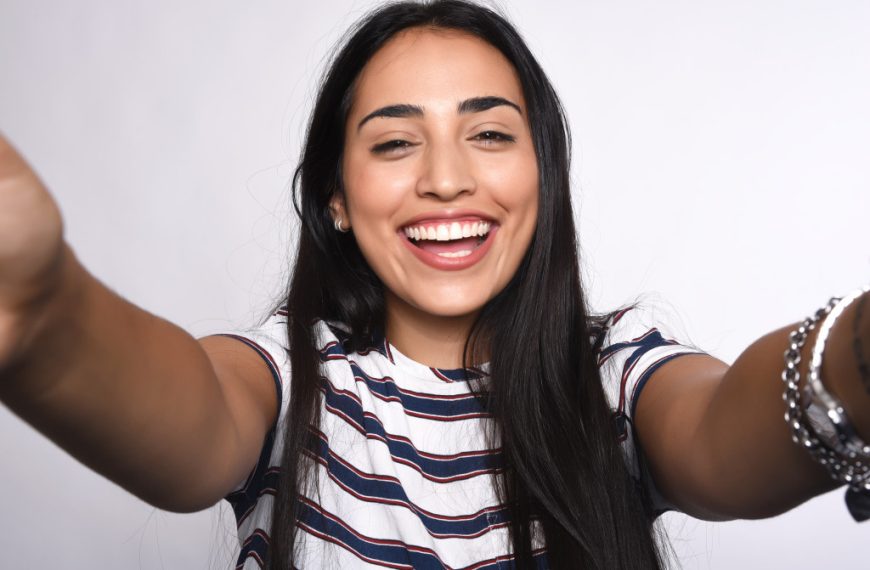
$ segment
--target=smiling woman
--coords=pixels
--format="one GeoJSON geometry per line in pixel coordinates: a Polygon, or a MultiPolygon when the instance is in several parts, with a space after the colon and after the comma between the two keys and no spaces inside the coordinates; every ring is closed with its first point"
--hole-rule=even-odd
{"type": "Polygon", "coordinates": [[[529,248],[537,218],[538,190],[537,164],[523,90],[512,64],[489,42],[464,32],[415,27],[397,34],[372,56],[355,82],[344,143],[342,192],[333,198],[332,211],[350,224],[356,244],[385,287],[387,328],[394,343],[413,358],[440,366],[459,367],[463,357],[454,339],[465,337],[481,308],[506,287],[529,248]],[[445,316],[464,319],[466,331],[458,329],[447,336],[425,334],[445,316]],[[412,228],[419,234],[412,242],[405,233],[412,228]],[[470,235],[462,237],[464,223],[470,235]],[[471,238],[472,230],[483,239],[471,238]]]}
{"type": "MultiPolygon", "coordinates": [[[[636,304],[598,314],[590,309],[581,275],[571,190],[569,126],[549,79],[514,27],[503,16],[477,4],[456,0],[381,5],[354,25],[327,66],[314,103],[292,190],[301,224],[288,288],[261,324],[199,338],[119,297],[86,270],[68,242],[56,202],[20,155],[0,137],[0,398],[10,409],[86,465],[152,505],[179,513],[201,510],[224,499],[231,505],[238,529],[237,568],[662,568],[670,562],[654,521],[667,510],[711,520],[771,517],[838,485],[850,473],[850,508],[857,517],[867,505],[864,440],[870,435],[870,402],[865,356],[870,346],[865,290],[803,323],[771,331],[742,350],[731,366],[678,339],[636,304]],[[814,460],[822,456],[842,466],[833,478],[814,460]],[[820,414],[831,392],[844,407],[820,414]],[[784,422],[783,390],[790,405],[784,422]],[[812,369],[812,389],[802,389],[812,369]]],[[[608,235],[627,235],[635,225],[653,233],[647,216],[608,227],[608,235]]],[[[705,306],[727,303],[734,291],[704,295],[705,306]]],[[[645,244],[633,243],[621,264],[632,265],[645,244]]],[[[45,565],[31,549],[18,566],[45,565]]]]}
{"type": "MultiPolygon", "coordinates": [[[[263,526],[270,526],[268,550],[256,540],[245,541],[239,563],[267,558],[273,568],[361,564],[492,568],[503,562],[560,567],[582,564],[659,566],[649,521],[629,470],[640,470],[632,447],[627,466],[614,432],[592,345],[604,343],[606,319],[587,319],[580,287],[568,181],[568,139],[559,101],[542,70],[514,29],[494,12],[465,2],[397,3],[371,13],[348,37],[326,74],[314,108],[297,176],[303,228],[287,301],[268,326],[288,329],[292,389],[287,394],[284,455],[263,461],[284,466],[274,483],[276,498],[244,507],[262,516],[239,516],[241,535],[255,537],[263,526]],[[417,246],[405,232],[417,232],[417,246]],[[315,461],[298,461],[309,452],[315,461]],[[581,457],[598,456],[592,465],[581,457]]],[[[663,339],[645,347],[663,359],[690,352],[663,339]]],[[[257,498],[268,485],[255,477],[246,484],[257,498]]],[[[250,340],[275,346],[281,340],[261,333],[250,340]]],[[[648,370],[639,366],[632,385],[648,370]]]]}

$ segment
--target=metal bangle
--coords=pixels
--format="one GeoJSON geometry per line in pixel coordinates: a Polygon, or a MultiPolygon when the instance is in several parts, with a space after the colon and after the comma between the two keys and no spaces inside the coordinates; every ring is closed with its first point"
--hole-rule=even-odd
{"type": "Polygon", "coordinates": [[[822,361],[826,343],[835,323],[849,305],[870,290],[870,286],[865,286],[840,299],[825,318],[821,325],[813,347],[808,373],[807,390],[813,400],[821,403],[826,414],[836,433],[836,440],[832,443],[836,450],[842,452],[851,459],[856,459],[859,455],[870,461],[870,446],[861,439],[850,422],[842,405],[825,387],[822,381],[821,374],[822,361]]]}
{"type": "Polygon", "coordinates": [[[781,376],[786,388],[782,397],[786,403],[785,419],[790,428],[793,441],[808,452],[813,459],[825,467],[831,477],[835,480],[849,485],[850,510],[857,519],[854,497],[859,496],[858,501],[865,501],[870,494],[870,464],[859,455],[850,457],[829,444],[830,438],[820,437],[822,429],[814,429],[813,420],[821,428],[825,426],[818,422],[829,419],[824,413],[816,413],[812,401],[805,415],[801,406],[799,386],[800,377],[799,366],[801,359],[801,350],[805,344],[810,331],[814,329],[817,323],[832,311],[840,299],[832,298],[827,305],[821,308],[813,315],[805,319],[789,336],[789,348],[784,352],[785,368],[781,376]]]}

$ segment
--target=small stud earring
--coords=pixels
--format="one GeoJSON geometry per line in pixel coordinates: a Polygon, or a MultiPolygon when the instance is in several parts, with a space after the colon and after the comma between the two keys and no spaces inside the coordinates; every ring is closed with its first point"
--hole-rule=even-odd
{"type": "Polygon", "coordinates": [[[334,226],[336,230],[342,233],[346,233],[350,230],[348,229],[343,229],[341,225],[342,221],[340,216],[339,216],[335,218],[334,222],[334,226]]]}

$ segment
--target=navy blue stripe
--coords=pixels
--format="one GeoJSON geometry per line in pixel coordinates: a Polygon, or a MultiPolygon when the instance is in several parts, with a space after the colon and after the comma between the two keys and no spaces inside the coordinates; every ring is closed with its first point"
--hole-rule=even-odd
{"type": "Polygon", "coordinates": [[[430,369],[434,375],[445,378],[450,381],[456,382],[476,380],[482,378],[485,374],[481,370],[474,368],[463,368],[451,369],[430,367],[430,369]]]}
{"type": "Polygon", "coordinates": [[[452,396],[430,395],[399,389],[392,378],[388,376],[382,377],[370,376],[353,361],[347,360],[354,378],[364,382],[372,394],[383,400],[401,402],[405,412],[412,415],[430,417],[436,420],[448,421],[488,416],[489,415],[477,397],[471,393],[452,396]]]}
{"type": "Polygon", "coordinates": [[[696,352],[682,352],[669,355],[663,358],[645,370],[643,374],[638,380],[634,389],[633,397],[629,404],[631,417],[635,418],[636,407],[640,397],[641,392],[649,379],[658,368],[677,357],[684,356],[690,354],[700,354],[696,352]]]}
{"type": "Polygon", "coordinates": [[[267,433],[258,462],[241,489],[227,495],[224,499],[232,506],[237,524],[241,524],[242,520],[254,509],[259,498],[267,487],[274,488],[278,473],[269,473],[269,464],[275,436],[275,427],[267,433]]]}
{"type": "Polygon", "coordinates": [[[253,557],[261,569],[263,566],[262,562],[265,561],[269,543],[265,532],[261,529],[255,529],[254,533],[246,539],[244,544],[241,549],[237,562],[236,569],[238,570],[243,567],[247,559],[253,557]]]}
{"type": "Polygon", "coordinates": [[[636,348],[637,350],[632,353],[631,359],[635,360],[651,349],[661,346],[668,346],[678,344],[674,341],[663,338],[660,332],[656,329],[652,328],[640,338],[638,340],[621,342],[610,345],[602,350],[600,359],[604,359],[621,350],[629,348],[636,348]]]}
{"type": "Polygon", "coordinates": [[[413,549],[398,540],[378,540],[352,533],[344,524],[340,524],[334,515],[327,516],[326,511],[301,502],[300,522],[310,532],[327,540],[333,539],[339,544],[362,559],[377,564],[402,568],[409,567],[418,570],[441,570],[447,567],[432,550],[418,547],[413,549]]]}
{"type": "Polygon", "coordinates": [[[422,455],[410,442],[399,439],[387,433],[379,419],[370,414],[365,414],[362,406],[358,399],[349,393],[337,391],[330,381],[323,381],[326,408],[341,417],[361,433],[368,437],[374,437],[385,442],[392,456],[418,468],[424,476],[431,478],[461,478],[468,477],[475,472],[500,468],[500,454],[483,450],[481,455],[464,456],[450,459],[435,459],[422,455]]]}
{"type": "MultiPolygon", "coordinates": [[[[461,368],[452,369],[444,368],[431,368],[434,374],[443,376],[451,381],[458,381],[477,380],[487,375],[483,370],[472,368],[461,368]]],[[[388,351],[388,342],[381,333],[375,332],[372,336],[369,346],[354,352],[360,355],[364,355],[375,352],[391,362],[394,362],[388,351]]],[[[347,332],[339,328],[327,325],[338,341],[338,344],[328,347],[325,352],[332,356],[341,355],[347,356],[348,346],[350,338],[347,332]]]]}
{"type": "MultiPolygon", "coordinates": [[[[224,497],[232,506],[237,523],[240,524],[243,519],[256,505],[257,501],[267,486],[266,477],[274,443],[276,426],[274,424],[272,429],[267,433],[256,465],[247,478],[243,487],[239,490],[231,493],[224,497]]],[[[227,334],[218,335],[241,341],[254,350],[267,365],[271,372],[276,389],[279,411],[282,405],[282,395],[281,378],[275,364],[269,357],[267,351],[254,341],[237,335],[227,334]]]]}
{"type": "Polygon", "coordinates": [[[429,533],[438,538],[448,537],[469,538],[481,535],[491,526],[507,524],[507,511],[501,508],[469,514],[466,520],[456,520],[463,515],[452,515],[448,517],[440,517],[417,506],[412,503],[399,482],[395,478],[378,476],[366,477],[359,473],[357,468],[348,467],[351,462],[341,458],[330,449],[327,437],[321,433],[317,455],[321,463],[326,465],[329,475],[337,484],[362,501],[402,506],[417,515],[429,533]]]}
{"type": "MultiPolygon", "coordinates": [[[[383,336],[376,333],[371,335],[371,338],[365,347],[354,352],[363,355],[373,352],[377,352],[385,358],[391,360],[386,351],[386,346],[383,340],[383,336]]],[[[324,323],[338,341],[339,345],[337,351],[346,355],[347,350],[351,350],[351,335],[343,329],[329,324],[324,321],[324,323]]]]}
{"type": "Polygon", "coordinates": [[[270,354],[267,350],[251,339],[238,335],[225,333],[221,333],[213,336],[222,336],[234,339],[239,341],[253,349],[256,354],[265,362],[271,372],[276,392],[278,406],[277,409],[281,411],[283,400],[283,390],[280,371],[277,369],[277,365],[273,355],[270,354]]]}
{"type": "MultiPolygon", "coordinates": [[[[402,568],[410,567],[416,570],[442,570],[448,568],[431,549],[405,544],[398,540],[377,539],[352,532],[335,516],[320,507],[301,502],[300,523],[309,533],[339,545],[364,560],[387,567],[402,568]]],[[[464,567],[480,570],[515,568],[515,564],[508,554],[492,560],[486,560],[464,567]]],[[[546,551],[537,552],[534,559],[536,568],[543,570],[547,568],[546,551]]]]}

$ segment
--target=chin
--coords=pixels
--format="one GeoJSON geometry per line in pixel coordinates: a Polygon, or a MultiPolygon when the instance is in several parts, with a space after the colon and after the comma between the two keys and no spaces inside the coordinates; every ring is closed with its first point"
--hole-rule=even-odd
{"type": "Polygon", "coordinates": [[[479,312],[490,299],[482,294],[478,290],[471,294],[454,290],[449,292],[435,293],[425,299],[417,299],[414,304],[421,310],[433,316],[440,317],[464,317],[479,312]]]}
{"type": "Polygon", "coordinates": [[[435,317],[451,318],[455,318],[468,316],[480,310],[484,305],[451,304],[447,306],[441,305],[430,308],[424,308],[424,311],[435,317]]]}

